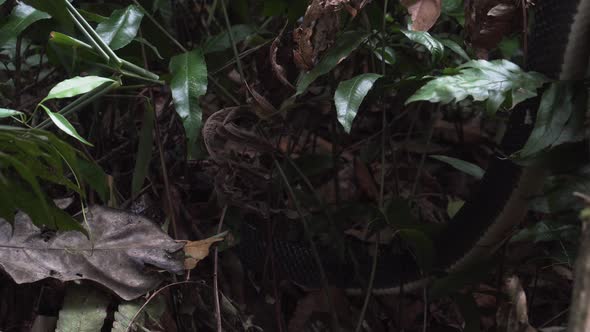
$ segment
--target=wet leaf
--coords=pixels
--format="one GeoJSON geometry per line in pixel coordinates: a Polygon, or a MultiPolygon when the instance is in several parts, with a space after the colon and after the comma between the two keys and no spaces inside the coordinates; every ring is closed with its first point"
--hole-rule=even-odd
{"type": "Polygon", "coordinates": [[[188,155],[188,159],[196,159],[198,150],[197,139],[201,129],[202,123],[202,111],[199,105],[199,98],[205,94],[207,90],[207,67],[201,50],[195,48],[195,50],[172,57],[169,65],[172,76],[170,84],[175,107],[177,113],[181,118],[185,131],[187,139],[188,155]]]}
{"type": "Polygon", "coordinates": [[[445,104],[454,101],[458,102],[470,96],[476,101],[487,100],[486,107],[489,113],[495,113],[509,96],[511,103],[508,107],[512,108],[517,104],[527,99],[537,95],[537,90],[548,80],[542,75],[535,72],[525,72],[518,66],[506,60],[495,60],[490,62],[483,60],[472,60],[458,67],[460,71],[458,75],[442,76],[430,81],[407,100],[406,104],[416,101],[422,101],[439,102],[445,104]]]}
{"type": "Polygon", "coordinates": [[[569,128],[567,124],[580,125],[580,120],[573,114],[584,114],[586,97],[583,89],[579,89],[580,94],[576,96],[574,85],[568,82],[557,82],[552,84],[542,96],[533,131],[522,150],[517,153],[516,157],[525,159],[543,150],[551,147],[557,144],[575,140],[576,134],[575,128],[569,128]],[[564,133],[569,129],[573,131],[570,133],[564,133]],[[559,139],[563,136],[568,138],[564,139],[559,139]]]}
{"type": "Polygon", "coordinates": [[[472,163],[459,159],[441,155],[431,155],[430,157],[432,158],[448,164],[454,168],[472,176],[477,179],[481,179],[485,172],[481,167],[472,163]]]}
{"type": "Polygon", "coordinates": [[[12,109],[0,108],[0,119],[17,115],[23,115],[23,113],[19,111],[13,110],[12,109]]]}
{"type": "Polygon", "coordinates": [[[76,96],[82,94],[87,93],[104,84],[109,82],[114,83],[115,81],[109,78],[102,77],[96,76],[88,76],[82,77],[78,76],[73,78],[64,80],[53,87],[48,94],[43,100],[68,98],[76,96]]]}
{"type": "Polygon", "coordinates": [[[46,113],[54,124],[61,130],[65,133],[75,138],[81,142],[90,146],[94,146],[92,144],[81,137],[71,123],[62,115],[58,113],[51,112],[45,105],[39,104],[44,109],[46,113]]]}
{"type": "Polygon", "coordinates": [[[21,2],[17,2],[7,20],[0,27],[0,47],[4,46],[9,40],[18,36],[32,24],[40,20],[52,18],[50,15],[26,4],[21,2]]]}
{"type": "Polygon", "coordinates": [[[450,39],[439,39],[439,40],[443,45],[451,50],[457,54],[462,58],[467,61],[470,61],[471,59],[467,53],[463,49],[459,44],[454,41],[450,39]]]}
{"type": "Polygon", "coordinates": [[[362,43],[366,40],[368,35],[366,33],[357,31],[347,31],[341,35],[341,36],[336,42],[335,46],[326,52],[326,54],[313,69],[303,75],[298,82],[296,95],[299,95],[306,91],[309,86],[319,77],[328,73],[339,63],[347,57],[362,43]]]}
{"type": "Polygon", "coordinates": [[[88,209],[86,215],[90,239],[80,232],[74,231],[59,231],[53,234],[48,234],[32,224],[31,219],[23,213],[18,213],[14,222],[14,227],[4,220],[0,220],[0,266],[18,283],[29,283],[51,277],[64,281],[87,279],[97,282],[110,289],[125,300],[133,299],[155,288],[163,280],[163,276],[155,272],[150,272],[145,269],[146,263],[177,274],[183,271],[182,258],[172,254],[182,248],[182,244],[176,242],[163,232],[158,225],[146,218],[123,211],[97,206],[88,209]]]}
{"type": "Polygon", "coordinates": [[[365,73],[346,81],[340,82],[335,92],[334,99],[337,112],[337,116],[338,120],[342,125],[347,133],[349,133],[358,110],[363,100],[377,79],[383,76],[382,75],[371,73],[365,73]]]}
{"type": "Polygon", "coordinates": [[[113,11],[110,17],[105,21],[98,24],[96,31],[103,41],[114,50],[120,49],[130,43],[136,36],[143,17],[143,12],[133,4],[125,8],[113,11]]]}
{"type": "Polygon", "coordinates": [[[133,301],[121,303],[114,314],[114,319],[112,332],[124,332],[145,330],[145,326],[148,320],[157,321],[160,319],[166,308],[165,298],[160,294],[153,298],[144,306],[145,300],[141,299],[137,299],[133,301]],[[138,313],[141,309],[143,311],[138,313]]]}
{"type": "Polygon", "coordinates": [[[425,31],[421,31],[401,30],[404,35],[409,39],[425,47],[432,55],[435,60],[436,61],[442,57],[444,53],[444,45],[439,41],[427,32],[425,31]]]}
{"type": "Polygon", "coordinates": [[[50,34],[50,41],[58,44],[73,47],[80,47],[88,49],[92,49],[92,46],[84,42],[70,36],[60,33],[61,32],[52,31],[50,34]]]}

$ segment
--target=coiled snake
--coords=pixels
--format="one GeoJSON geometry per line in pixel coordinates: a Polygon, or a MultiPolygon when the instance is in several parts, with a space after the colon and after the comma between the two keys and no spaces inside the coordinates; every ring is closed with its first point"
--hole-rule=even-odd
{"type": "MultiPolygon", "coordinates": [[[[502,243],[527,212],[527,198],[539,191],[545,171],[535,167],[522,168],[508,159],[493,156],[478,189],[449,223],[447,228],[434,240],[436,251],[435,270],[450,272],[457,270],[488,256],[502,243]]],[[[538,0],[534,9],[535,13],[533,26],[530,32],[527,60],[528,70],[540,72],[551,78],[561,80],[582,80],[587,72],[590,49],[590,0],[538,0]]],[[[392,253],[382,252],[378,258],[374,280],[373,291],[378,294],[397,293],[402,288],[407,291],[425,284],[429,280],[420,275],[417,263],[410,252],[392,253]]],[[[272,253],[278,269],[292,281],[307,287],[321,287],[321,281],[318,267],[309,248],[303,243],[293,243],[276,238],[272,240],[272,253]]],[[[371,259],[368,254],[363,257],[356,257],[354,268],[351,264],[336,263],[329,257],[321,257],[329,281],[347,289],[350,293],[360,293],[368,278],[371,270],[371,259]]],[[[521,149],[531,133],[533,125],[524,119],[536,112],[539,102],[537,98],[519,104],[512,112],[501,146],[504,154],[508,155],[521,149]]],[[[242,251],[248,260],[255,261],[267,255],[267,237],[263,231],[252,226],[242,228],[242,251]]],[[[225,108],[212,115],[204,127],[204,131],[214,132],[219,129],[229,111],[225,108]]],[[[208,142],[207,146],[211,154],[215,153],[208,142]]]]}

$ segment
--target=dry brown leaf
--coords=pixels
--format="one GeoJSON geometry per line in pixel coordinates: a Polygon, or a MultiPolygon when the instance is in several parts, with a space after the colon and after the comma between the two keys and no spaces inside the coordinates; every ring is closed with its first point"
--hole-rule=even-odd
{"type": "Polygon", "coordinates": [[[535,331],[530,325],[528,319],[528,311],[526,294],[518,277],[516,276],[511,276],[504,280],[503,290],[508,296],[510,302],[503,304],[499,309],[497,315],[497,324],[503,331],[512,332],[516,332],[535,331]]]}
{"type": "Polygon", "coordinates": [[[271,45],[270,50],[270,60],[273,72],[280,82],[294,90],[296,88],[288,81],[285,68],[277,62],[277,54],[278,48],[281,42],[282,32],[274,40],[271,45]]]}
{"type": "Polygon", "coordinates": [[[408,12],[412,18],[412,30],[421,31],[428,31],[436,22],[440,15],[441,11],[441,0],[401,0],[401,4],[407,8],[408,12]]]}
{"type": "Polygon", "coordinates": [[[196,241],[189,241],[185,244],[184,249],[185,255],[184,266],[186,270],[190,270],[194,269],[201,260],[208,256],[210,247],[214,243],[223,241],[228,232],[227,231],[202,240],[196,241]]]}
{"type": "Polygon", "coordinates": [[[331,298],[331,303],[336,307],[331,309],[326,300],[326,293],[322,290],[315,290],[310,292],[303,298],[298,301],[295,311],[292,317],[289,321],[288,328],[288,332],[304,331],[307,322],[313,313],[318,312],[322,312],[327,313],[334,309],[340,318],[351,317],[351,313],[349,309],[350,305],[342,289],[332,287],[328,287],[328,293],[331,298]]]}
{"type": "Polygon", "coordinates": [[[508,0],[467,0],[465,3],[465,27],[467,39],[474,47],[480,49],[477,53],[480,57],[485,56],[486,52],[481,50],[488,50],[496,47],[503,37],[520,29],[523,20],[522,13],[517,4],[520,1],[508,0]]]}

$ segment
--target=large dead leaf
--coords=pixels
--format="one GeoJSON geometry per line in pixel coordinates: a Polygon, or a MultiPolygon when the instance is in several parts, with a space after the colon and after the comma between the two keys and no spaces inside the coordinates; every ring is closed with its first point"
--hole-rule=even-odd
{"type": "Polygon", "coordinates": [[[144,269],[146,264],[175,273],[183,272],[182,255],[172,255],[184,245],[173,240],[154,223],[145,217],[118,210],[97,206],[88,209],[87,216],[90,239],[80,232],[72,231],[52,233],[45,232],[33,225],[29,217],[22,213],[17,213],[13,226],[0,218],[0,266],[18,283],[29,283],[50,277],[64,281],[83,279],[93,280],[107,287],[126,300],[134,299],[158,286],[164,276],[156,272],[144,269]]]}
{"type": "Polygon", "coordinates": [[[408,12],[412,18],[412,30],[419,31],[428,31],[436,22],[440,15],[441,11],[441,0],[401,0],[401,4],[407,8],[408,12]]]}

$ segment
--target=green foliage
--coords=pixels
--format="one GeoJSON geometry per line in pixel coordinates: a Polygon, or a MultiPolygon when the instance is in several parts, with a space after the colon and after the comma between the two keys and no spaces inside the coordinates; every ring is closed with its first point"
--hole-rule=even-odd
{"type": "Polygon", "coordinates": [[[22,2],[17,2],[7,21],[0,26],[0,48],[4,46],[9,40],[18,36],[31,25],[39,20],[48,19],[52,16],[42,11],[36,9],[22,2]]]}
{"type": "Polygon", "coordinates": [[[51,89],[47,96],[42,101],[53,99],[70,98],[78,95],[87,93],[108,82],[114,83],[115,81],[111,79],[97,76],[91,76],[79,77],[80,76],[65,80],[59,83],[51,89]]]}
{"type": "Polygon", "coordinates": [[[118,309],[115,313],[115,319],[113,323],[113,327],[112,332],[124,332],[145,329],[145,325],[151,322],[156,322],[159,320],[165,309],[165,301],[163,297],[159,295],[154,298],[144,307],[145,300],[138,300],[121,303],[118,307],[118,309]]]}
{"type": "Polygon", "coordinates": [[[135,6],[131,5],[123,9],[115,10],[108,19],[97,26],[96,31],[105,43],[113,50],[119,49],[129,44],[137,35],[143,16],[143,12],[135,6]]]}
{"type": "Polygon", "coordinates": [[[444,53],[444,46],[441,42],[425,31],[401,30],[404,35],[409,39],[423,46],[432,54],[433,58],[437,61],[441,59],[444,53]]]}
{"type": "Polygon", "coordinates": [[[131,192],[133,197],[136,197],[139,192],[148,173],[150,163],[152,155],[153,137],[152,131],[153,132],[155,121],[155,116],[153,108],[150,102],[146,102],[146,106],[144,111],[137,155],[132,181],[132,187],[131,192]]]}
{"type": "MultiPolygon", "coordinates": [[[[78,164],[82,156],[70,146],[50,133],[45,131],[4,126],[0,126],[0,196],[0,217],[9,221],[13,220],[15,209],[20,209],[29,215],[37,226],[46,226],[53,229],[69,230],[67,229],[83,230],[80,224],[56,207],[52,200],[47,197],[43,190],[43,184],[49,183],[64,187],[84,196],[84,192],[78,182],[82,182],[87,178],[79,171],[78,164]],[[65,175],[72,172],[75,182],[65,175]]],[[[100,175],[94,172],[93,176],[102,178],[103,186],[105,181],[104,174],[100,175]]],[[[98,180],[93,182],[98,185],[98,180]]]]}
{"type": "Polygon", "coordinates": [[[361,45],[366,40],[368,36],[366,33],[358,31],[348,31],[343,33],[334,45],[312,70],[302,75],[297,84],[297,90],[296,95],[299,95],[305,92],[309,86],[319,77],[328,73],[334,68],[351,53],[361,45]]]}
{"type": "Polygon", "coordinates": [[[200,130],[202,125],[202,112],[199,103],[199,98],[205,94],[207,90],[207,67],[201,50],[195,48],[195,50],[172,57],[169,67],[172,77],[170,84],[175,107],[177,113],[180,117],[184,126],[187,139],[188,158],[193,159],[197,158],[197,139],[200,134],[200,130]]]}
{"type": "Polygon", "coordinates": [[[459,159],[441,155],[431,155],[430,157],[432,158],[448,164],[456,169],[457,169],[478,179],[482,178],[485,172],[482,168],[477,165],[459,159]]]}
{"type": "Polygon", "coordinates": [[[341,82],[340,83],[337,88],[334,97],[334,101],[337,111],[338,120],[342,125],[346,132],[350,132],[353,122],[361,103],[377,79],[383,76],[382,75],[371,73],[359,75],[349,80],[341,82]]]}
{"type": "Polygon", "coordinates": [[[417,101],[439,102],[445,104],[454,101],[458,102],[470,96],[476,101],[486,101],[486,108],[489,113],[495,113],[507,100],[508,108],[512,108],[517,104],[527,99],[537,95],[536,90],[542,86],[547,80],[542,74],[532,72],[528,73],[523,71],[520,67],[506,60],[495,60],[490,62],[483,60],[474,60],[459,66],[460,74],[454,75],[437,77],[426,84],[407,100],[406,104],[417,101]]]}
{"type": "Polygon", "coordinates": [[[107,307],[109,303],[109,299],[104,293],[100,292],[93,288],[70,284],[67,288],[63,306],[59,313],[56,332],[87,332],[100,331],[107,315],[107,307]]]}
{"type": "Polygon", "coordinates": [[[586,111],[586,90],[582,87],[577,86],[571,82],[554,82],[542,96],[534,129],[522,150],[515,154],[515,158],[526,159],[534,156],[541,151],[561,144],[583,139],[583,118],[586,111]]]}
{"type": "MultiPolygon", "coordinates": [[[[224,31],[216,35],[209,37],[205,42],[203,46],[203,53],[205,54],[222,51],[231,48],[229,33],[228,31],[224,31]]],[[[250,25],[242,25],[235,25],[231,27],[231,32],[233,39],[235,43],[239,43],[256,32],[256,29],[250,25]]]]}

